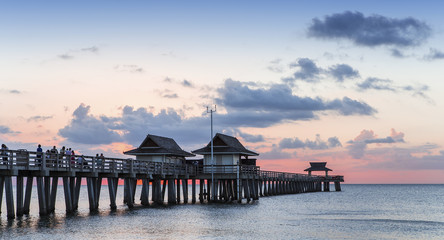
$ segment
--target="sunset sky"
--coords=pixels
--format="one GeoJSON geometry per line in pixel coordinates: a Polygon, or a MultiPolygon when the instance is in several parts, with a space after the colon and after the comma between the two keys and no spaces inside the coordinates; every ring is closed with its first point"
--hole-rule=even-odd
{"type": "Polygon", "coordinates": [[[138,146],[148,133],[174,138],[184,150],[191,151],[203,146],[210,141],[210,119],[205,107],[217,105],[214,121],[215,131],[235,136],[248,148],[261,154],[258,158],[261,169],[301,173],[312,161],[327,161],[334,174],[343,174],[347,183],[444,183],[444,14],[442,1],[340,1],[18,1],[0,2],[0,143],[5,143],[9,148],[34,150],[39,142],[46,149],[54,145],[71,147],[78,153],[91,155],[103,152],[107,156],[128,158],[121,153],[138,146]]]}

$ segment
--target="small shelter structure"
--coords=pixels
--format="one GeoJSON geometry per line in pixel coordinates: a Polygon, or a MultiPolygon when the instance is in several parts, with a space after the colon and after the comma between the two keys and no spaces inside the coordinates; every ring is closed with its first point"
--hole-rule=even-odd
{"type": "Polygon", "coordinates": [[[181,149],[174,139],[160,136],[152,135],[148,134],[147,136],[138,148],[134,149],[124,152],[125,155],[132,155],[136,156],[136,160],[142,160],[147,161],[168,163],[179,164],[185,164],[185,158],[196,156],[193,154],[185,151],[181,149]]]}
{"type": "Polygon", "coordinates": [[[258,156],[259,154],[255,152],[251,151],[247,149],[241,144],[237,138],[219,133],[217,133],[213,138],[213,155],[214,163],[211,162],[211,141],[203,148],[192,151],[195,154],[199,154],[204,156],[203,163],[204,166],[209,166],[213,164],[218,166],[225,165],[256,165],[256,160],[248,157],[254,156],[258,156]]]}
{"type": "Polygon", "coordinates": [[[328,176],[328,171],[332,171],[332,170],[326,167],[327,162],[310,162],[310,167],[304,170],[304,171],[308,171],[308,175],[311,176],[311,172],[314,171],[325,171],[326,176],[328,176]]]}

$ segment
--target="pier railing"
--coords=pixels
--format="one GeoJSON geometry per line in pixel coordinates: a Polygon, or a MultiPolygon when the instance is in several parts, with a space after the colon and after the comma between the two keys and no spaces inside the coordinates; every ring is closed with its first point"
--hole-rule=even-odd
{"type": "Polygon", "coordinates": [[[126,159],[79,155],[68,155],[57,153],[44,153],[22,150],[2,150],[0,157],[0,169],[46,171],[44,170],[55,171],[95,172],[106,173],[124,173],[147,174],[174,175],[195,175],[197,172],[197,167],[192,165],[166,163],[147,161],[135,160],[130,158],[126,159]]]}
{"type": "Polygon", "coordinates": [[[296,173],[269,171],[261,170],[259,166],[247,165],[205,165],[177,164],[137,160],[130,158],[125,159],[96,156],[74,155],[69,155],[58,153],[52,153],[28,151],[23,148],[18,150],[1,150],[0,155],[0,169],[28,170],[57,171],[61,172],[65,171],[84,172],[111,173],[148,174],[169,175],[182,175],[195,176],[199,174],[240,174],[244,177],[252,177],[266,179],[306,179],[326,181],[344,181],[342,176],[321,176],[296,173]]]}

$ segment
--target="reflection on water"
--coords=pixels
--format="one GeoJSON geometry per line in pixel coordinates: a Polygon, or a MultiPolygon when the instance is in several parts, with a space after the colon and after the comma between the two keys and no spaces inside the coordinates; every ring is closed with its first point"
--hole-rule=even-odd
{"type": "MultiPolygon", "coordinates": [[[[163,206],[137,207],[131,211],[122,204],[122,196],[118,195],[118,210],[110,211],[105,185],[102,192],[99,211],[89,213],[86,189],[82,192],[78,211],[68,215],[64,213],[63,191],[59,191],[56,207],[56,213],[45,217],[38,217],[38,205],[32,206],[30,215],[12,220],[7,220],[3,208],[0,220],[0,238],[5,239],[145,239],[313,239],[441,239],[444,234],[444,204],[444,185],[344,185],[343,192],[311,193],[262,198],[258,201],[250,204],[184,204],[172,206],[163,206]]],[[[119,189],[121,195],[123,189],[119,189]]]]}

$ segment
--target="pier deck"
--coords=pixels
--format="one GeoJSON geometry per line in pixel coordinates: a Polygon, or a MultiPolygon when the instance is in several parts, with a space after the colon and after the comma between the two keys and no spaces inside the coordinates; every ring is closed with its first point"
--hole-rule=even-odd
{"type": "Polygon", "coordinates": [[[256,200],[260,197],[287,194],[322,191],[329,191],[330,182],[334,182],[336,191],[341,191],[340,182],[344,181],[343,176],[321,176],[260,170],[259,166],[233,165],[198,166],[187,164],[171,164],[130,159],[110,158],[98,158],[91,156],[68,156],[60,154],[49,154],[23,150],[6,150],[7,155],[0,156],[0,210],[4,191],[8,218],[14,218],[29,213],[33,182],[36,178],[40,214],[45,215],[55,211],[57,189],[60,178],[63,183],[66,211],[71,212],[77,210],[82,179],[86,179],[90,210],[94,211],[98,209],[102,179],[107,179],[111,209],[116,209],[116,195],[119,178],[124,180],[124,201],[130,208],[134,206],[136,189],[138,180],[142,182],[141,198],[141,204],[147,206],[153,203],[160,204],[165,203],[165,194],[169,204],[188,203],[189,188],[191,184],[191,202],[195,204],[197,196],[200,202],[238,202],[256,200]],[[12,184],[12,177],[16,177],[16,211],[14,205],[14,196],[12,184]],[[196,181],[199,186],[199,192],[197,192],[196,181]],[[82,157],[82,161],[77,160],[82,157]]]}

